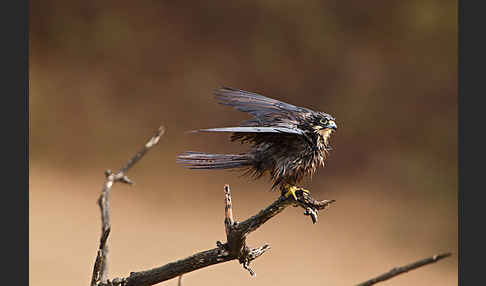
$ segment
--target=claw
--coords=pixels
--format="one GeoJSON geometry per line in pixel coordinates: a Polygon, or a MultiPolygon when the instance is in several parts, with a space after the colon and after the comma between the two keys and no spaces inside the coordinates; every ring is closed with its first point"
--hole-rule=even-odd
{"type": "Polygon", "coordinates": [[[287,199],[291,194],[296,201],[297,201],[297,199],[296,192],[300,190],[300,191],[304,192],[309,193],[309,191],[305,189],[290,185],[285,185],[285,187],[287,190],[287,191],[284,195],[287,199]]]}

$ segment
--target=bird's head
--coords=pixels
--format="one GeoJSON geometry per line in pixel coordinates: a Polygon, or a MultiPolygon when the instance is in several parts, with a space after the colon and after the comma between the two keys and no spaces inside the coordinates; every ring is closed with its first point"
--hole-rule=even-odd
{"type": "Polygon", "coordinates": [[[337,126],[334,117],[330,115],[325,113],[321,112],[317,113],[313,120],[313,128],[316,133],[322,138],[325,146],[329,148],[329,140],[330,136],[333,132],[337,130],[337,126]]]}

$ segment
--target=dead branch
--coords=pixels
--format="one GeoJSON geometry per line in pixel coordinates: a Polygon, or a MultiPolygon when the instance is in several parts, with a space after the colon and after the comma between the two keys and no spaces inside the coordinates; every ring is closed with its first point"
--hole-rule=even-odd
{"type": "Polygon", "coordinates": [[[108,271],[108,246],[107,242],[111,226],[110,222],[109,203],[109,197],[111,189],[114,183],[120,182],[132,185],[134,183],[128,178],[126,174],[130,168],[142,158],[147,152],[150,149],[157,144],[160,138],[165,131],[164,127],[162,125],[153,136],[148,141],[140,151],[138,152],[123,166],[117,172],[113,173],[109,170],[105,171],[105,180],[101,194],[97,202],[100,208],[101,213],[102,229],[99,248],[95,262],[93,272],[91,283],[91,286],[94,286],[107,281],[108,271]]]}
{"type": "Polygon", "coordinates": [[[306,210],[310,209],[317,214],[317,211],[326,209],[334,200],[317,201],[311,197],[308,193],[302,192],[297,192],[297,202],[292,197],[286,198],[281,195],[277,200],[254,216],[240,223],[234,221],[232,209],[231,195],[229,186],[225,185],[224,189],[225,193],[225,227],[227,240],[226,244],[217,240],[217,247],[212,249],[200,252],[186,258],[173,262],[167,264],[163,266],[144,271],[130,273],[129,277],[123,278],[117,278],[112,281],[108,281],[105,283],[99,283],[100,286],[116,285],[131,286],[146,286],[156,284],[208,266],[233,260],[238,260],[254,277],[255,273],[249,266],[251,261],[257,258],[271,248],[266,244],[257,248],[251,248],[246,245],[246,237],[270,219],[282,211],[288,206],[293,205],[300,206],[306,210]]]}
{"type": "Polygon", "coordinates": [[[404,266],[394,268],[387,272],[369,280],[359,284],[356,286],[369,286],[390,279],[399,275],[418,268],[429,264],[434,263],[444,258],[451,256],[451,253],[444,253],[427,258],[408,264],[404,266]]]}

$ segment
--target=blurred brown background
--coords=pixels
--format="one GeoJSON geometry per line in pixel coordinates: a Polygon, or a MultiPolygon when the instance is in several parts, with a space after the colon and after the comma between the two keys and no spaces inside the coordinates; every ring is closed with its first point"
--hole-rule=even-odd
{"type": "MultiPolygon", "coordinates": [[[[250,246],[271,243],[272,250],[253,263],[257,278],[252,278],[235,260],[184,275],[184,285],[353,285],[397,266],[444,251],[454,251],[454,257],[385,282],[389,285],[457,285],[457,52],[456,1],[422,0],[400,1],[190,1],[48,1],[31,1],[30,116],[30,285],[85,285],[89,283],[100,232],[100,218],[96,200],[101,190],[104,169],[117,169],[143,145],[161,123],[168,129],[160,144],[128,174],[137,184],[133,187],[116,185],[111,197],[112,217],[110,277],[125,276],[130,272],[154,267],[215,246],[216,240],[223,240],[223,185],[228,182],[232,186],[235,216],[239,219],[247,218],[274,200],[278,194],[267,192],[271,185],[265,179],[253,182],[232,172],[187,170],[176,164],[175,154],[188,150],[216,152],[241,152],[247,147],[228,142],[228,134],[184,134],[186,130],[234,125],[249,116],[216,103],[211,89],[224,85],[256,92],[294,104],[327,112],[337,117],[339,129],[332,139],[334,149],[326,166],[306,185],[318,199],[337,199],[336,204],[321,215],[318,224],[312,225],[301,209],[289,208],[249,237],[250,246]]],[[[176,278],[164,284],[176,285],[176,278]]]]}

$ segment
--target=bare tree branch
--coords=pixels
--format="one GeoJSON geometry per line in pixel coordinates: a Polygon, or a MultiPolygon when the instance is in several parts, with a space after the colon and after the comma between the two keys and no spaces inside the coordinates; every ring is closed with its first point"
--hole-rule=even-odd
{"type": "Polygon", "coordinates": [[[356,286],[369,286],[390,279],[399,275],[415,269],[429,264],[434,263],[444,258],[451,256],[451,253],[444,253],[427,258],[408,264],[404,266],[394,268],[387,272],[369,280],[359,284],[356,286]]]}
{"type": "Polygon", "coordinates": [[[134,184],[126,175],[129,169],[145,155],[147,151],[157,144],[160,138],[165,131],[164,127],[162,125],[153,136],[148,141],[140,151],[123,166],[117,172],[113,173],[109,170],[105,171],[105,180],[101,194],[97,202],[100,208],[101,213],[102,229],[99,249],[97,253],[97,257],[95,261],[91,283],[91,286],[95,286],[101,282],[107,281],[108,271],[108,245],[107,241],[110,231],[111,226],[110,222],[109,201],[110,190],[115,182],[120,182],[128,184],[134,184]]]}
{"type": "Polygon", "coordinates": [[[297,202],[292,197],[286,198],[281,195],[277,200],[254,216],[240,223],[234,221],[232,209],[232,200],[229,186],[225,185],[224,189],[225,193],[225,228],[227,236],[227,243],[217,242],[216,248],[200,252],[186,258],[158,267],[149,270],[137,272],[131,272],[129,277],[123,278],[117,278],[112,281],[104,282],[97,284],[101,286],[121,285],[126,286],[144,286],[153,285],[205,267],[233,260],[238,260],[254,277],[255,273],[249,266],[251,261],[259,257],[271,248],[267,244],[257,248],[251,248],[246,245],[246,238],[248,234],[254,231],[270,219],[291,205],[300,206],[305,209],[311,209],[315,212],[326,209],[334,200],[318,201],[314,199],[306,192],[297,192],[297,202]]]}
{"type": "Polygon", "coordinates": [[[225,226],[225,232],[228,237],[230,233],[234,223],[234,221],[232,209],[232,202],[230,190],[229,185],[225,185],[224,187],[225,193],[225,222],[224,220],[225,226]]]}
{"type": "Polygon", "coordinates": [[[110,232],[110,228],[108,227],[107,229],[103,231],[100,239],[100,243],[96,258],[92,276],[91,286],[92,286],[96,285],[101,279],[101,275],[104,255],[104,250],[106,246],[106,242],[109,234],[110,232]]]}

